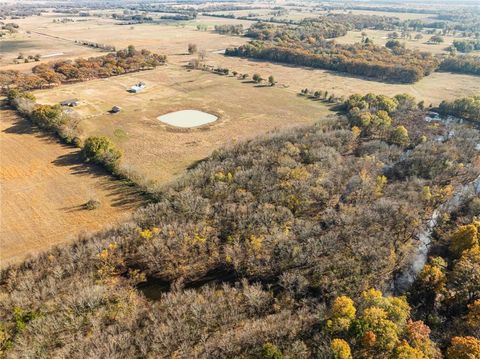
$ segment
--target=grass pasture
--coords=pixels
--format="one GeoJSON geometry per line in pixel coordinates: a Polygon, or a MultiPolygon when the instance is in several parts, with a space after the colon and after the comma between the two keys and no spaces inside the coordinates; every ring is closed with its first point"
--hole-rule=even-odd
{"type": "Polygon", "coordinates": [[[215,149],[233,142],[258,135],[266,132],[315,122],[328,112],[327,107],[320,102],[306,100],[280,87],[259,87],[251,82],[239,80],[231,76],[226,77],[199,71],[188,71],[173,64],[155,70],[64,86],[49,90],[35,92],[39,103],[55,103],[67,98],[76,97],[82,102],[74,111],[83,119],[80,125],[83,137],[90,135],[105,135],[111,137],[124,153],[123,165],[137,173],[144,179],[160,183],[164,183],[181,174],[196,161],[201,160],[215,149]],[[217,115],[219,120],[203,127],[185,130],[162,124],[156,117],[170,112],[187,109],[199,110],[217,115]],[[130,94],[125,90],[138,81],[146,82],[146,89],[137,94],[130,94]],[[122,108],[121,112],[113,115],[108,112],[114,104],[122,108]]]}
{"type": "Polygon", "coordinates": [[[4,267],[8,263],[19,261],[30,255],[52,246],[73,239],[80,232],[96,231],[118,222],[143,202],[135,190],[112,178],[96,167],[85,165],[81,160],[77,149],[61,145],[49,137],[35,131],[27,121],[19,118],[10,110],[0,109],[0,196],[1,200],[0,221],[0,266],[4,267]],[[100,200],[100,207],[94,210],[88,210],[84,208],[85,203],[92,199],[100,200]]]}
{"type": "MultiPolygon", "coordinates": [[[[406,48],[414,50],[429,52],[435,54],[442,54],[447,53],[446,49],[452,44],[454,40],[464,40],[465,38],[458,36],[449,36],[451,35],[441,36],[446,40],[442,43],[436,44],[428,43],[429,38],[433,35],[422,34],[423,38],[415,41],[415,37],[419,32],[411,32],[412,40],[398,39],[400,42],[405,43],[406,48]]],[[[389,40],[387,36],[391,31],[375,30],[366,30],[362,31],[350,31],[344,36],[335,38],[335,42],[342,44],[360,43],[362,39],[362,32],[365,32],[370,40],[373,40],[374,44],[383,45],[389,40]]],[[[480,51],[476,51],[469,54],[480,54],[480,51]]]]}

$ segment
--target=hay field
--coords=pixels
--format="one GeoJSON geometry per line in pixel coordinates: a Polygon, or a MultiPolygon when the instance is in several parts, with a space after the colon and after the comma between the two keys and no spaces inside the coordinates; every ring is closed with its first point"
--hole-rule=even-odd
{"type": "Polygon", "coordinates": [[[83,164],[76,149],[62,145],[32,129],[31,125],[24,120],[19,118],[10,110],[0,109],[0,268],[11,262],[20,261],[29,255],[46,249],[51,246],[74,239],[78,233],[98,230],[119,222],[142,203],[141,197],[131,188],[113,179],[97,168],[83,164]],[[95,210],[87,210],[82,207],[90,199],[100,200],[100,207],[95,210]]]}
{"type": "MultiPolygon", "coordinates": [[[[85,40],[82,38],[59,37],[50,29],[63,28],[68,28],[71,23],[53,23],[53,19],[60,19],[66,16],[59,16],[55,14],[43,14],[45,15],[14,20],[20,27],[18,32],[0,39],[0,67],[2,70],[9,69],[21,71],[26,71],[42,62],[47,62],[82,57],[97,56],[101,54],[99,50],[75,44],[73,40],[85,40]],[[20,53],[27,57],[39,54],[42,57],[40,62],[32,61],[26,64],[20,59],[18,64],[13,63],[20,53]]],[[[93,18],[87,18],[85,22],[78,22],[87,27],[101,27],[103,23],[109,23],[112,21],[93,18]]]]}
{"type": "Polygon", "coordinates": [[[266,77],[272,74],[280,81],[288,86],[289,91],[298,92],[303,88],[327,91],[339,97],[346,96],[356,93],[380,93],[388,95],[394,95],[400,93],[408,93],[416,97],[418,101],[423,100],[428,104],[438,105],[444,99],[453,99],[464,96],[468,96],[480,93],[480,81],[478,76],[436,72],[413,84],[396,84],[380,82],[337,72],[283,64],[271,63],[267,61],[234,57],[227,57],[217,54],[210,54],[209,62],[213,64],[219,64],[239,72],[251,74],[256,71],[266,77]]]}
{"type": "Polygon", "coordinates": [[[209,155],[214,149],[270,131],[316,122],[328,112],[328,108],[320,102],[306,100],[285,89],[280,85],[276,87],[258,87],[252,83],[239,80],[231,76],[227,77],[200,71],[187,71],[179,66],[169,65],[155,70],[58,87],[54,89],[34,92],[40,103],[55,103],[67,98],[76,97],[82,102],[74,111],[83,119],[80,125],[83,137],[90,135],[106,135],[112,138],[124,153],[123,166],[138,173],[143,179],[161,184],[167,182],[180,175],[195,162],[209,155]],[[156,118],[166,113],[186,109],[200,110],[219,116],[219,120],[207,126],[196,129],[182,130],[163,124],[156,118]],[[137,94],[128,93],[126,89],[140,81],[146,82],[146,89],[137,94]],[[114,104],[122,108],[121,112],[113,115],[108,112],[114,104]]]}
{"type": "Polygon", "coordinates": [[[174,22],[170,21],[160,24],[147,23],[130,26],[118,25],[112,19],[104,18],[86,18],[87,21],[82,21],[63,23],[52,23],[53,19],[60,18],[55,13],[36,17],[18,20],[22,33],[18,35],[18,48],[14,48],[13,39],[9,44],[10,51],[5,52],[3,61],[0,65],[2,69],[26,70],[39,63],[33,62],[29,64],[9,65],[18,54],[24,38],[29,38],[33,44],[31,49],[21,50],[27,55],[35,55],[42,47],[49,50],[42,50],[41,54],[64,52],[63,56],[53,57],[44,61],[53,61],[66,58],[97,56],[102,55],[101,51],[75,44],[74,40],[83,40],[116,46],[119,50],[132,44],[139,48],[144,48],[167,55],[170,61],[174,62],[178,59],[183,60],[189,43],[196,43],[199,48],[208,51],[214,51],[231,46],[238,46],[248,41],[248,38],[227,36],[213,33],[212,29],[217,24],[243,24],[246,28],[253,22],[247,21],[200,16],[195,20],[174,22]],[[197,31],[197,24],[208,25],[209,31],[197,31]]]}

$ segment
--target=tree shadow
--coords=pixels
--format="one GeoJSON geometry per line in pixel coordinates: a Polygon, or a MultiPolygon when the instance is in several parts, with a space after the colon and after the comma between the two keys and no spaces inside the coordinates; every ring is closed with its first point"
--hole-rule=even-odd
{"type": "MultiPolygon", "coordinates": [[[[53,133],[46,132],[45,130],[42,130],[27,120],[15,114],[14,115],[13,125],[1,131],[8,134],[27,135],[31,135],[43,140],[53,143],[57,143],[62,146],[72,147],[62,143],[57,139],[53,133]]],[[[4,111],[14,111],[12,110],[8,110],[4,108],[0,108],[0,115],[4,111]]]]}
{"type": "Polygon", "coordinates": [[[200,159],[193,162],[187,167],[187,170],[192,170],[196,168],[201,164],[206,162],[208,159],[208,157],[206,157],[201,159],[200,159]]]}
{"type": "Polygon", "coordinates": [[[141,205],[146,203],[147,199],[144,191],[134,184],[128,181],[108,178],[104,178],[106,179],[101,183],[101,188],[107,193],[107,197],[110,198],[112,208],[113,207],[119,207],[125,209],[136,209],[141,205]]]}
{"type": "Polygon", "coordinates": [[[95,177],[100,179],[100,186],[110,200],[112,207],[120,207],[126,209],[134,209],[147,202],[147,199],[143,191],[130,181],[116,178],[111,175],[99,165],[84,162],[79,149],[74,151],[60,156],[51,163],[57,166],[68,167],[72,175],[81,176],[95,177]]]}
{"type": "Polygon", "coordinates": [[[69,213],[72,213],[86,210],[85,205],[86,204],[80,204],[82,205],[78,205],[63,207],[59,208],[59,210],[69,213]]]}

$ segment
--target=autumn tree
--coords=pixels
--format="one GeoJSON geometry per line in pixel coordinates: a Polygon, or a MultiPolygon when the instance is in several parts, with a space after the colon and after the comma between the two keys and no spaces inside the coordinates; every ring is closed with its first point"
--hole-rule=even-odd
{"type": "Polygon", "coordinates": [[[347,330],[350,326],[351,322],[355,319],[356,309],[353,300],[346,296],[341,296],[336,298],[333,304],[332,309],[331,321],[329,324],[334,332],[343,331],[347,330]]]}
{"type": "Polygon", "coordinates": [[[450,242],[450,250],[456,258],[460,257],[465,250],[472,248],[479,245],[479,235],[480,221],[476,221],[470,224],[458,227],[456,231],[452,234],[450,242]]]}
{"type": "Polygon", "coordinates": [[[451,272],[450,286],[455,292],[455,296],[459,302],[471,302],[480,298],[480,246],[476,246],[472,248],[465,250],[459,260],[454,265],[452,273],[451,272]]]}
{"type": "Polygon", "coordinates": [[[268,342],[263,345],[261,356],[261,359],[283,359],[283,355],[281,351],[278,348],[278,347],[273,344],[269,342],[268,342]]]}
{"type": "Polygon", "coordinates": [[[331,348],[335,359],[351,359],[353,358],[351,352],[350,346],[349,345],[345,340],[341,339],[333,339],[331,343],[331,348]]]}
{"type": "Polygon", "coordinates": [[[30,116],[33,121],[39,126],[43,128],[51,129],[55,129],[60,127],[60,125],[65,124],[66,118],[60,105],[56,105],[37,105],[34,109],[30,116]]]}
{"type": "Polygon", "coordinates": [[[459,337],[457,336],[452,338],[450,346],[447,350],[446,355],[447,359],[473,359],[480,358],[480,340],[477,338],[469,336],[463,337],[459,337]]]}
{"type": "Polygon", "coordinates": [[[468,305],[468,312],[466,320],[467,323],[470,328],[480,330],[480,299],[476,299],[473,303],[468,305]]]}

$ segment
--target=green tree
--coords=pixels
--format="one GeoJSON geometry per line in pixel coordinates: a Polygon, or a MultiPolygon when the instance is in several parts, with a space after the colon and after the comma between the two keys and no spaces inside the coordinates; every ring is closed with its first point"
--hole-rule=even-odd
{"type": "Polygon", "coordinates": [[[263,345],[261,356],[261,359],[283,359],[283,355],[281,351],[278,348],[278,347],[273,344],[269,342],[268,342],[263,345]]]}
{"type": "Polygon", "coordinates": [[[259,83],[263,81],[263,79],[259,74],[255,73],[252,78],[255,83],[259,83]]]}
{"type": "Polygon", "coordinates": [[[66,118],[60,105],[39,105],[35,107],[31,114],[31,119],[39,126],[43,128],[52,129],[57,129],[66,122],[66,118]]]}
{"type": "Polygon", "coordinates": [[[395,144],[400,145],[407,145],[409,142],[409,137],[408,130],[404,127],[405,126],[399,125],[391,132],[390,141],[395,144]]]}
{"type": "Polygon", "coordinates": [[[270,75],[268,78],[268,83],[271,85],[269,86],[274,86],[276,82],[273,75],[270,75]]]}
{"type": "Polygon", "coordinates": [[[86,138],[82,152],[85,160],[94,162],[100,164],[104,165],[107,169],[111,171],[115,171],[118,163],[121,157],[121,152],[116,148],[109,138],[102,136],[86,138]]]}

